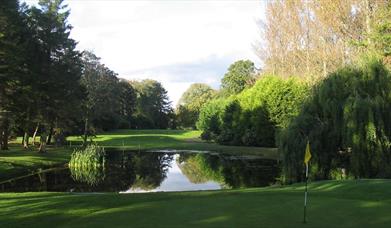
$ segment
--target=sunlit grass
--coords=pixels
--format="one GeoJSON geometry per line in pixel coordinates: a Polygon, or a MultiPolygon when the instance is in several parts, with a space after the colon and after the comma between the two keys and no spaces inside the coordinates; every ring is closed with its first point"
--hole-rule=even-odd
{"type": "Polygon", "coordinates": [[[326,181],[310,183],[309,190],[308,223],[303,225],[303,184],[298,184],[285,187],[274,187],[219,191],[164,193],[130,194],[82,194],[60,193],[42,193],[0,194],[0,206],[2,210],[0,217],[0,227],[53,227],[53,223],[57,227],[224,227],[391,227],[391,180],[354,180],[352,181],[326,181]]]}
{"type": "MultiPolygon", "coordinates": [[[[117,130],[100,134],[93,138],[94,142],[101,146],[119,149],[138,150],[170,149],[185,150],[198,150],[231,153],[242,153],[262,155],[267,158],[279,158],[276,148],[247,147],[237,146],[229,146],[219,145],[215,143],[209,143],[201,140],[200,137],[201,131],[181,130],[117,130]]],[[[75,137],[68,137],[68,139],[73,145],[82,143],[82,138],[74,136],[75,137]]]]}

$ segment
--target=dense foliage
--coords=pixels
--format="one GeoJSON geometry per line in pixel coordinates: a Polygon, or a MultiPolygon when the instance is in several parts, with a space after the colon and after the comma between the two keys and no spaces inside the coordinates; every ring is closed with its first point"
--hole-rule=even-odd
{"type": "Polygon", "coordinates": [[[249,60],[239,60],[230,65],[227,72],[222,79],[221,82],[222,93],[227,96],[234,94],[238,94],[250,85],[252,85],[255,80],[255,68],[254,63],[249,60]]]}
{"type": "Polygon", "coordinates": [[[137,97],[134,116],[134,123],[133,128],[143,129],[147,128],[148,129],[165,129],[170,127],[174,127],[172,124],[173,115],[173,111],[167,93],[162,84],[154,80],[147,79],[142,81],[136,81],[130,82],[135,89],[137,93],[137,97]]]}
{"type": "Polygon", "coordinates": [[[324,179],[331,178],[335,169],[340,168],[346,169],[344,175],[369,178],[391,178],[391,155],[390,151],[391,123],[391,75],[380,62],[372,60],[360,67],[346,67],[330,75],[313,88],[311,97],[305,104],[299,115],[290,123],[286,130],[282,132],[280,144],[280,148],[283,154],[286,177],[291,181],[300,181],[302,177],[304,149],[308,139],[311,144],[313,158],[312,163],[314,178],[324,179]]]}
{"type": "Polygon", "coordinates": [[[216,96],[216,91],[209,86],[205,84],[199,83],[194,83],[186,90],[180,99],[176,112],[177,116],[177,123],[179,127],[186,128],[196,128],[196,123],[198,119],[200,110],[205,103],[212,99],[216,96]]]}
{"type": "Polygon", "coordinates": [[[308,94],[308,87],[303,83],[293,78],[285,80],[275,76],[264,76],[252,87],[235,96],[213,100],[205,105],[201,111],[197,127],[203,131],[202,136],[204,139],[215,140],[220,143],[235,145],[262,146],[275,146],[275,132],[286,126],[291,117],[298,114],[300,105],[308,94]]]}

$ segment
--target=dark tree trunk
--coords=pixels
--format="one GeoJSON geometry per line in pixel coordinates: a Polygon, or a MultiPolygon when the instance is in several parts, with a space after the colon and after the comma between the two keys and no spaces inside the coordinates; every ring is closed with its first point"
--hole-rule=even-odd
{"type": "Polygon", "coordinates": [[[2,129],[0,133],[1,133],[1,150],[8,150],[8,145],[9,129],[9,123],[8,119],[5,119],[3,122],[2,129]]]}
{"type": "Polygon", "coordinates": [[[86,146],[87,144],[88,130],[88,118],[85,119],[84,133],[83,142],[83,146],[86,146]]]}
{"type": "Polygon", "coordinates": [[[22,140],[21,144],[24,145],[24,143],[25,137],[23,133],[22,140]]]}

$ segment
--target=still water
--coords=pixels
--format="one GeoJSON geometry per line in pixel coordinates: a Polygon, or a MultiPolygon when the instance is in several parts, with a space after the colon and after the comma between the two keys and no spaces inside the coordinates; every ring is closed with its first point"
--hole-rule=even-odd
{"type": "Polygon", "coordinates": [[[256,156],[238,156],[208,153],[168,151],[142,152],[131,152],[107,151],[106,156],[106,164],[102,167],[89,167],[69,168],[66,164],[41,170],[0,183],[0,192],[36,192],[40,191],[59,192],[113,192],[126,193],[184,191],[212,190],[267,186],[273,184],[279,173],[279,168],[276,161],[256,156]]]}

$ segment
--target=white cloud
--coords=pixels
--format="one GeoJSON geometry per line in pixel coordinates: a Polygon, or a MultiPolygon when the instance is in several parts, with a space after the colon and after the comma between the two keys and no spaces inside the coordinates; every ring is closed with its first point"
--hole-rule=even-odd
{"type": "Polygon", "coordinates": [[[174,1],[130,1],[79,0],[70,0],[66,2],[72,10],[68,21],[74,26],[71,36],[79,42],[78,48],[92,50],[102,58],[102,62],[118,73],[121,77],[131,79],[148,77],[160,81],[169,92],[170,98],[176,103],[182,93],[192,82],[207,82],[216,88],[228,65],[237,59],[250,59],[259,65],[258,60],[253,52],[252,45],[258,38],[258,30],[256,21],[264,17],[264,1],[195,1],[188,0],[174,1]]]}

